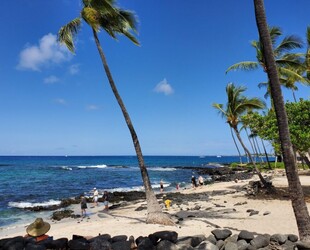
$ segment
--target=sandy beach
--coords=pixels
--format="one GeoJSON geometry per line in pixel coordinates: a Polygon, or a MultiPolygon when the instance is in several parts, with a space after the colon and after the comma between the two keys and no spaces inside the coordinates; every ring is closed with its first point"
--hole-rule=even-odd
{"type": "MultiPolygon", "coordinates": [[[[98,208],[88,203],[87,218],[82,219],[67,218],[60,221],[53,221],[49,218],[42,218],[51,224],[51,228],[48,234],[54,236],[54,239],[65,237],[71,239],[73,234],[92,237],[101,234],[119,235],[146,236],[157,231],[168,230],[176,231],[179,236],[209,235],[214,228],[227,228],[237,233],[241,230],[247,230],[258,234],[263,233],[273,234],[277,233],[288,234],[298,234],[297,228],[293,211],[290,200],[284,199],[254,199],[246,195],[244,187],[250,180],[243,180],[245,181],[216,183],[204,186],[201,188],[180,190],[184,194],[194,194],[197,199],[187,202],[172,201],[172,205],[169,210],[163,209],[170,214],[174,220],[179,222],[174,226],[167,226],[148,224],[145,223],[146,213],[146,209],[139,211],[135,211],[135,209],[142,206],[146,206],[146,202],[142,200],[128,203],[124,206],[111,210],[107,213],[103,212],[103,203],[98,208]],[[250,216],[248,210],[253,209],[260,213],[250,216]]],[[[25,234],[26,224],[20,224],[12,226],[0,228],[0,238],[16,236],[25,234]]],[[[272,182],[275,187],[287,187],[287,180],[283,172],[272,173],[272,182]]],[[[300,178],[303,185],[308,185],[310,182],[310,176],[301,175],[300,178]]],[[[76,214],[80,214],[80,205],[75,205],[70,207],[76,214]]]]}

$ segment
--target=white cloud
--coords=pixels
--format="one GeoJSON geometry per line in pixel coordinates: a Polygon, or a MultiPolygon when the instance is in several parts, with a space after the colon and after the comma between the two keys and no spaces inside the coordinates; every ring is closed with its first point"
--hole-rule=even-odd
{"type": "Polygon", "coordinates": [[[74,75],[78,73],[79,71],[79,66],[81,65],[77,64],[74,64],[70,66],[69,69],[69,73],[72,75],[74,75]]]}
{"type": "Polygon", "coordinates": [[[88,110],[98,110],[99,108],[99,106],[95,105],[89,105],[85,108],[88,110]]]}
{"type": "Polygon", "coordinates": [[[64,99],[60,98],[56,99],[53,101],[56,102],[58,104],[62,105],[66,105],[67,103],[64,99]]]}
{"type": "Polygon", "coordinates": [[[163,79],[162,81],[158,83],[154,89],[155,92],[160,93],[164,93],[166,95],[170,95],[174,93],[174,90],[169,83],[168,83],[166,79],[163,79]]]}
{"type": "Polygon", "coordinates": [[[58,64],[62,62],[70,60],[72,56],[69,51],[65,46],[61,45],[57,42],[57,36],[50,33],[41,38],[38,45],[26,46],[26,48],[21,51],[19,57],[19,62],[17,66],[18,69],[26,69],[35,71],[39,71],[42,67],[51,65],[52,64],[58,64]]]}
{"type": "Polygon", "coordinates": [[[44,83],[48,84],[52,84],[59,81],[59,78],[55,77],[57,76],[52,75],[48,77],[47,77],[44,79],[44,83]]]}

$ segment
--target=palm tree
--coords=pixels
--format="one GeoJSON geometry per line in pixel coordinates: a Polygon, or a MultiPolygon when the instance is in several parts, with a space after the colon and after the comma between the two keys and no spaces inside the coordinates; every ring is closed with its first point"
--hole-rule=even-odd
{"type": "Polygon", "coordinates": [[[75,49],[73,40],[80,28],[82,20],[83,20],[91,27],[94,39],[106,74],[112,90],[120,107],[127,125],[130,132],[138,160],[146,195],[148,215],[147,216],[147,223],[155,223],[169,225],[173,225],[172,220],[167,215],[163,213],[151,186],[147,170],[138,138],[129,115],[114,82],[105,56],[98,37],[98,32],[101,30],[105,30],[111,37],[116,39],[116,35],[119,34],[124,35],[131,40],[134,44],[138,45],[139,43],[131,31],[136,31],[136,19],[132,12],[115,7],[115,0],[82,0],[82,9],[80,13],[80,17],[74,19],[59,30],[58,36],[58,40],[66,45],[72,53],[75,49]]]}
{"type": "Polygon", "coordinates": [[[272,41],[269,34],[267,24],[263,0],[254,0],[255,13],[256,21],[260,39],[263,45],[263,52],[266,64],[266,69],[270,83],[271,94],[274,104],[278,126],[280,140],[288,183],[290,195],[299,233],[301,240],[310,241],[310,219],[304,196],[303,190],[300,181],[298,174],[298,171],[289,132],[287,115],[286,112],[283,98],[279,79],[276,61],[274,57],[272,45],[272,41]]]}
{"type": "Polygon", "coordinates": [[[310,81],[310,27],[307,27],[306,38],[307,44],[307,48],[305,56],[305,60],[306,74],[307,79],[310,81]]]}
{"type": "MultiPolygon", "coordinates": [[[[300,38],[292,35],[284,37],[282,41],[277,45],[276,43],[279,38],[282,34],[281,28],[277,27],[272,27],[268,28],[272,44],[273,52],[278,70],[279,70],[280,80],[281,84],[285,87],[294,90],[298,90],[294,83],[299,82],[308,85],[309,81],[302,75],[305,70],[304,64],[303,66],[304,55],[300,53],[288,53],[292,50],[298,48],[302,48],[303,44],[300,38]]],[[[255,48],[257,61],[246,61],[237,63],[229,67],[226,71],[226,73],[233,70],[243,70],[248,71],[257,69],[261,67],[265,73],[266,71],[266,63],[265,58],[263,52],[263,45],[260,40],[256,41],[252,41],[250,45],[255,48]]],[[[266,99],[270,94],[269,81],[266,83],[261,83],[257,86],[267,88],[267,92],[265,95],[266,99]]]]}
{"type": "Polygon", "coordinates": [[[240,117],[248,111],[256,109],[261,109],[265,108],[265,104],[260,99],[256,98],[247,98],[241,94],[247,89],[244,87],[236,87],[233,83],[229,83],[226,87],[226,91],[228,100],[227,99],[226,107],[222,104],[213,103],[213,107],[217,109],[222,117],[226,119],[226,121],[233,130],[240,143],[250,160],[250,161],[254,166],[255,170],[263,184],[264,184],[267,188],[268,184],[261,174],[259,170],[258,170],[250,152],[244,144],[239,132],[238,125],[240,122],[240,117]]]}

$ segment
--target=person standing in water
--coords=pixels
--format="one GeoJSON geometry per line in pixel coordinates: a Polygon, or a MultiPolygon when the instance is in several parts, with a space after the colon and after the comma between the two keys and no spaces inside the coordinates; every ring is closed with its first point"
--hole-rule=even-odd
{"type": "Polygon", "coordinates": [[[164,190],[163,181],[161,179],[160,184],[160,192],[163,192],[164,190]]]}

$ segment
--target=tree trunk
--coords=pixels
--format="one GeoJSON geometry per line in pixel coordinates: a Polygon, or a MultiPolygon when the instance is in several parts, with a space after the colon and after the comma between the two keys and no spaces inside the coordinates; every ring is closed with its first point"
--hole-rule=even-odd
{"type": "Polygon", "coordinates": [[[148,223],[170,225],[174,225],[173,221],[167,215],[163,213],[151,185],[147,170],[145,165],[143,156],[142,152],[137,135],[134,128],[129,115],[123,102],[119,94],[113,79],[109,68],[102,48],[96,32],[97,31],[93,30],[94,37],[103,65],[105,71],[111,87],[117,101],[120,107],[131,135],[134,146],[138,160],[143,182],[145,190],[146,197],[147,203],[147,209],[148,213],[146,222],[148,223]]]}
{"type": "Polygon", "coordinates": [[[269,159],[265,146],[263,141],[261,138],[261,142],[263,146],[264,151],[264,155],[265,154],[269,169],[271,170],[272,169],[269,159]]]}
{"type": "Polygon", "coordinates": [[[230,125],[231,134],[235,145],[239,155],[240,163],[241,165],[242,163],[242,159],[240,151],[235,139],[235,138],[232,131],[232,127],[230,125]]]}
{"type": "Polygon", "coordinates": [[[246,127],[244,127],[246,132],[247,137],[250,144],[253,152],[255,152],[255,157],[256,155],[255,160],[256,163],[256,158],[258,155],[257,151],[254,145],[253,144],[252,140],[251,140],[250,136],[246,127]]]}
{"type": "Polygon", "coordinates": [[[233,127],[233,128],[238,139],[243,148],[248,156],[250,160],[251,164],[253,164],[255,171],[259,177],[260,180],[264,186],[264,187],[269,188],[270,185],[269,185],[263,177],[261,173],[258,169],[251,155],[251,154],[245,145],[242,140],[239,132],[237,127],[233,127]]]}
{"type": "Polygon", "coordinates": [[[271,95],[275,109],[278,126],[280,142],[283,156],[288,183],[290,195],[300,237],[301,240],[310,241],[310,219],[298,173],[296,162],[294,155],[293,148],[291,143],[288,125],[288,121],[283,98],[278,75],[277,69],[273,55],[273,51],[270,37],[267,25],[263,0],[254,0],[255,14],[258,31],[263,47],[263,52],[266,64],[268,77],[270,81],[271,95]]]}

